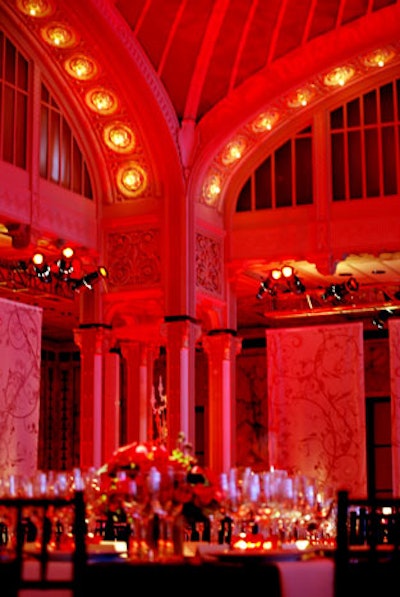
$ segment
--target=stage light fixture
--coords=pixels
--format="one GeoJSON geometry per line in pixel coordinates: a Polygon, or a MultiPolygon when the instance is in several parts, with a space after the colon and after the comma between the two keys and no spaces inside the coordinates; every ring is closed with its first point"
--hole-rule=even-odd
{"type": "Polygon", "coordinates": [[[357,291],[359,287],[358,281],[353,277],[351,276],[344,282],[340,284],[332,284],[326,288],[324,292],[321,297],[323,300],[327,300],[331,298],[339,302],[343,301],[344,297],[354,291],[357,291]]]}
{"type": "Polygon", "coordinates": [[[294,274],[294,270],[292,266],[286,265],[284,266],[283,266],[281,270],[283,277],[287,279],[292,277],[294,274]]]}
{"type": "Polygon", "coordinates": [[[97,270],[84,275],[81,279],[71,280],[71,288],[75,291],[79,291],[83,286],[91,290],[92,290],[95,282],[101,278],[105,278],[108,276],[108,272],[105,266],[99,266],[97,270]]]}
{"type": "Polygon", "coordinates": [[[50,265],[48,265],[43,254],[41,253],[35,253],[32,258],[33,269],[37,277],[42,281],[49,284],[52,280],[51,270],[50,265]]]}
{"type": "Polygon", "coordinates": [[[269,272],[269,276],[261,282],[256,298],[261,299],[265,293],[267,293],[272,296],[276,296],[280,293],[287,293],[294,292],[298,294],[306,292],[306,288],[301,279],[295,274],[292,266],[286,265],[280,269],[276,267],[269,272]]]}
{"type": "Polygon", "coordinates": [[[389,318],[393,316],[394,314],[393,310],[389,309],[383,309],[378,312],[378,314],[372,320],[372,324],[379,329],[384,329],[385,325],[389,318]]]}

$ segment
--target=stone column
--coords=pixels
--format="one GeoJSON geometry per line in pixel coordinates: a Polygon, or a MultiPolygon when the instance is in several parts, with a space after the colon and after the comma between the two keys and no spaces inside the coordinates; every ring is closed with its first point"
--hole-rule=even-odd
{"type": "Polygon", "coordinates": [[[186,315],[182,316],[169,316],[165,318],[164,331],[167,339],[166,344],[167,355],[166,360],[167,423],[167,444],[169,451],[175,447],[180,432],[184,433],[186,441],[195,447],[195,344],[200,332],[200,327],[194,318],[186,315]]]}
{"type": "Polygon", "coordinates": [[[143,343],[145,342],[123,340],[120,343],[121,352],[126,362],[126,372],[127,376],[126,383],[126,443],[131,443],[135,441],[143,442],[152,439],[151,432],[151,404],[154,388],[153,370],[155,354],[155,345],[143,343]]]}
{"type": "Polygon", "coordinates": [[[120,410],[121,406],[120,397],[120,355],[118,351],[112,349],[105,355],[104,400],[103,410],[104,416],[104,422],[102,431],[103,441],[103,462],[107,461],[112,454],[120,445],[120,410]]]}
{"type": "Polygon", "coordinates": [[[103,464],[103,439],[102,432],[104,424],[103,398],[104,394],[104,375],[105,357],[109,351],[111,338],[110,327],[103,324],[85,324],[74,330],[74,339],[80,350],[81,361],[80,414],[80,467],[85,468],[93,466],[97,468],[103,464]]]}
{"type": "Polygon", "coordinates": [[[236,355],[241,351],[241,340],[236,337],[236,331],[227,329],[213,330],[203,339],[203,346],[208,356],[209,364],[209,397],[208,401],[209,419],[209,467],[216,472],[226,472],[235,465],[236,445],[236,397],[235,393],[236,383],[236,355]]]}

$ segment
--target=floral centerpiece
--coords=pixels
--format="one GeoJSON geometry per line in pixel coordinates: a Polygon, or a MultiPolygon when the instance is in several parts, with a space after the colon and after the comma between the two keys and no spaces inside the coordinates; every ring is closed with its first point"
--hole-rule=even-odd
{"type": "Polygon", "coordinates": [[[168,512],[181,512],[189,525],[206,520],[210,514],[219,509],[223,497],[215,474],[207,468],[199,466],[196,459],[191,453],[191,446],[185,443],[184,434],[179,434],[176,448],[169,452],[161,442],[136,442],[120,447],[100,469],[99,474],[100,479],[98,509],[106,511],[112,502],[116,503],[119,497],[119,507],[133,499],[141,504],[142,509],[152,501],[156,492],[158,501],[163,509],[168,512]]]}

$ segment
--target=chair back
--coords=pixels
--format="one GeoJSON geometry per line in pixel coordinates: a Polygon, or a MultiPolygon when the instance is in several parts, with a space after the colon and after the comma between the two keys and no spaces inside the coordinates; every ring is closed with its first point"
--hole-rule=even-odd
{"type": "MultiPolygon", "coordinates": [[[[83,597],[83,576],[87,561],[86,540],[86,509],[83,491],[75,491],[71,497],[0,497],[0,511],[2,522],[6,527],[6,532],[2,532],[2,539],[0,547],[0,560],[1,596],[16,597],[21,590],[28,589],[48,590],[69,589],[74,597],[83,597]],[[71,575],[66,578],[56,579],[49,576],[49,563],[52,551],[58,548],[62,549],[61,542],[66,540],[70,542],[72,564],[71,575]],[[24,574],[24,561],[31,556],[39,561],[39,575],[32,578],[24,574]],[[64,524],[70,527],[64,530],[64,524]]],[[[64,547],[64,554],[68,547],[64,547]]]]}

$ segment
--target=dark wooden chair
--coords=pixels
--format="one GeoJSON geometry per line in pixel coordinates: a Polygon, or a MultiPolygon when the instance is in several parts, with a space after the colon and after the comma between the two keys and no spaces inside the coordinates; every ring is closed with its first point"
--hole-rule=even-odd
{"type": "Polygon", "coordinates": [[[371,499],[350,497],[349,492],[342,489],[337,495],[337,544],[335,554],[335,597],[345,597],[349,595],[367,594],[372,595],[393,595],[394,585],[400,581],[400,498],[387,498],[371,499]]]}
{"type": "Polygon", "coordinates": [[[87,561],[86,542],[85,502],[83,491],[77,491],[70,497],[6,497],[0,498],[0,508],[3,519],[7,518],[7,541],[3,541],[0,550],[0,594],[5,597],[17,597],[20,591],[28,589],[52,590],[63,589],[69,589],[74,597],[83,597],[83,577],[87,561]],[[70,508],[72,515],[73,544],[72,561],[72,574],[66,579],[51,579],[48,574],[50,555],[50,541],[54,535],[56,541],[58,533],[62,532],[56,525],[57,516],[50,517],[50,512],[56,513],[70,508]],[[38,577],[30,578],[24,576],[24,561],[30,555],[29,544],[29,531],[34,539],[34,556],[39,562],[40,571],[38,577]],[[32,511],[40,514],[38,526],[33,534],[28,525],[32,511]]]}

